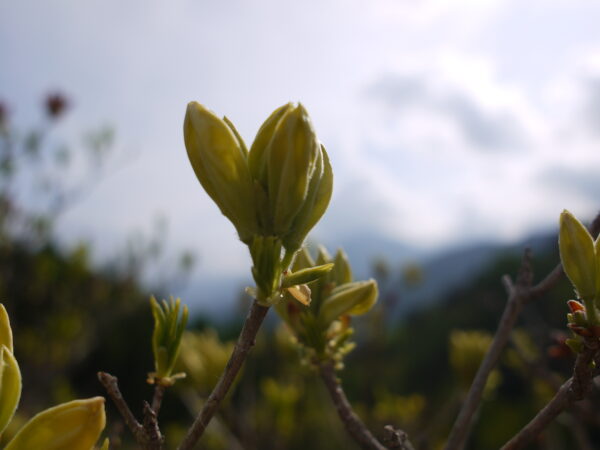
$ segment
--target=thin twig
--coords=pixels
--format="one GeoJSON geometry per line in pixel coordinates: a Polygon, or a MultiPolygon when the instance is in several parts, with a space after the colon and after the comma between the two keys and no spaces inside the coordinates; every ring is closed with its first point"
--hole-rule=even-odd
{"type": "Polygon", "coordinates": [[[143,423],[144,433],[147,440],[146,449],[149,450],[161,450],[164,439],[160,431],[158,423],[157,416],[155,412],[145,400],[143,403],[143,411],[144,419],[143,423]]]}
{"type": "MultiPolygon", "coordinates": [[[[385,450],[388,448],[380,443],[356,414],[353,410],[351,405],[344,392],[337,378],[333,364],[330,362],[320,364],[320,373],[322,378],[340,418],[351,437],[358,443],[360,447],[366,450],[385,450]]],[[[385,427],[387,440],[389,441],[389,448],[408,450],[414,449],[407,438],[407,434],[400,430],[396,430],[390,426],[385,427]]]]}
{"type": "Polygon", "coordinates": [[[254,344],[257,333],[270,307],[263,306],[254,301],[243,326],[231,356],[217,384],[209,396],[201,411],[188,431],[187,435],[179,446],[179,450],[188,450],[192,449],[203,433],[211,419],[217,410],[219,405],[229,390],[245,360],[248,353],[254,344]]]}
{"type": "Polygon", "coordinates": [[[323,363],[320,367],[320,373],[340,418],[344,425],[347,431],[360,446],[362,448],[368,450],[386,450],[386,447],[381,444],[371,433],[365,425],[353,410],[337,378],[334,367],[331,363],[323,363]]]}
{"type": "Polygon", "coordinates": [[[461,409],[452,429],[445,448],[447,450],[458,450],[463,448],[467,439],[473,421],[473,417],[478,407],[489,375],[495,366],[509,338],[511,331],[515,324],[523,305],[524,291],[530,287],[522,284],[531,280],[530,276],[523,273],[531,270],[529,261],[531,252],[526,251],[524,255],[518,279],[522,282],[513,285],[505,275],[503,279],[509,297],[498,327],[491,344],[478,370],[461,409]]]}
{"type": "Polygon", "coordinates": [[[592,384],[592,371],[590,367],[590,363],[593,359],[597,351],[597,342],[593,348],[587,347],[582,353],[578,355],[575,365],[573,376],[563,384],[550,402],[516,435],[501,449],[506,450],[516,450],[524,447],[538,436],[545,427],[550,423],[563,411],[573,403],[580,400],[590,391],[592,384]]]}
{"type": "MultiPolygon", "coordinates": [[[[513,286],[507,277],[503,278],[503,283],[507,289],[508,297],[507,303],[492,343],[487,352],[479,368],[466,399],[454,424],[444,450],[462,450],[467,439],[489,375],[495,366],[508,340],[510,333],[516,322],[523,306],[531,301],[540,297],[554,287],[562,277],[563,273],[562,265],[558,264],[544,279],[532,287],[530,283],[532,278],[530,254],[526,251],[519,273],[517,285],[513,286]]],[[[600,231],[600,214],[599,212],[589,227],[590,234],[595,238],[600,231]]]]}
{"type": "Polygon", "coordinates": [[[118,379],[115,377],[105,372],[98,372],[97,376],[99,380],[103,385],[116,406],[139,446],[144,446],[146,443],[145,432],[143,427],[137,420],[131,411],[127,403],[123,397],[118,386],[118,379]]]}
{"type": "Polygon", "coordinates": [[[152,402],[151,407],[154,412],[156,416],[158,416],[166,388],[164,385],[159,382],[158,381],[155,385],[154,393],[152,402]]]}

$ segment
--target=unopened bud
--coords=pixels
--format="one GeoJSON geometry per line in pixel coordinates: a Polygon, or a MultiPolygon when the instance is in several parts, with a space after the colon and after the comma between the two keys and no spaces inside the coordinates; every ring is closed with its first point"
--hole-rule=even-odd
{"type": "Polygon", "coordinates": [[[13,352],[13,341],[12,332],[8,315],[4,305],[0,304],[0,346],[4,345],[8,348],[10,352],[13,352]]]}
{"type": "Polygon", "coordinates": [[[88,399],[71,401],[48,409],[36,415],[25,424],[5,448],[5,450],[25,450],[30,449],[61,450],[65,449],[74,450],[88,450],[93,448],[105,426],[104,397],[95,397],[88,399]]]}
{"type": "Polygon", "coordinates": [[[1,345],[0,348],[0,435],[12,418],[20,400],[21,390],[21,376],[18,364],[12,353],[6,345],[1,345]]]}
{"type": "Polygon", "coordinates": [[[348,283],[352,282],[353,278],[352,272],[347,255],[342,249],[339,249],[336,254],[334,260],[335,265],[332,276],[333,281],[339,286],[348,283]]]}
{"type": "Polygon", "coordinates": [[[290,231],[294,219],[302,207],[306,199],[311,179],[315,170],[320,152],[320,145],[318,141],[308,114],[302,105],[298,104],[294,107],[287,109],[278,122],[268,146],[267,167],[268,191],[271,212],[273,220],[273,230],[275,235],[282,236],[290,231]]]}
{"type": "Polygon", "coordinates": [[[571,312],[581,311],[585,311],[585,309],[584,305],[579,302],[575,300],[569,300],[568,299],[567,304],[571,312]]]}
{"type": "Polygon", "coordinates": [[[155,372],[153,375],[157,382],[171,383],[170,378],[179,354],[181,343],[181,338],[187,322],[188,316],[188,309],[185,304],[181,309],[181,301],[179,298],[175,300],[171,296],[170,303],[164,300],[160,303],[152,296],[150,300],[151,307],[154,320],[154,328],[152,338],[152,346],[155,364],[155,372]]]}
{"type": "Polygon", "coordinates": [[[375,280],[354,282],[339,286],[332,291],[330,295],[323,300],[319,314],[326,325],[344,314],[360,315],[368,311],[376,302],[378,295],[378,288],[375,280]]]}
{"type": "Polygon", "coordinates": [[[248,244],[253,235],[258,232],[258,222],[254,196],[254,183],[250,174],[247,158],[247,152],[239,135],[229,124],[196,102],[189,102],[184,123],[184,139],[190,161],[198,179],[205,190],[218,206],[223,214],[234,224],[242,241],[248,244]]]}
{"type": "Polygon", "coordinates": [[[593,240],[586,228],[569,212],[565,210],[560,217],[559,248],[563,269],[574,286],[580,298],[587,300],[592,300],[596,293],[596,259],[593,240]]]}

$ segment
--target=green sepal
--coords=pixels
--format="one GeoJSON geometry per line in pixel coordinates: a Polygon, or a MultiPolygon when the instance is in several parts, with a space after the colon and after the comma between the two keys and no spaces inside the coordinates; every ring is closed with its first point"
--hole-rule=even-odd
{"type": "Polygon", "coordinates": [[[321,265],[299,270],[283,277],[282,288],[287,288],[296,285],[306,284],[316,280],[322,277],[328,273],[333,269],[334,265],[332,262],[327,264],[321,265]]]}
{"type": "Polygon", "coordinates": [[[249,248],[253,262],[252,273],[258,289],[257,296],[257,301],[264,305],[268,305],[272,302],[272,298],[279,288],[282,270],[281,265],[281,255],[282,247],[281,240],[275,236],[255,236],[249,248]]]}

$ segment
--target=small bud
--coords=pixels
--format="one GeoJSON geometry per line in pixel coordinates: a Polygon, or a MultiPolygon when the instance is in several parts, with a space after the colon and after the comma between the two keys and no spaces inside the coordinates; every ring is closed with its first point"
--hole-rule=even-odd
{"type": "Polygon", "coordinates": [[[574,286],[579,297],[585,300],[592,300],[596,292],[596,259],[593,240],[586,228],[569,212],[565,210],[560,217],[559,247],[562,264],[565,272],[574,286]]]}
{"type": "Polygon", "coordinates": [[[586,327],[588,326],[588,322],[587,317],[585,311],[579,310],[572,313],[573,323],[574,323],[579,326],[586,327]]]}
{"type": "Polygon", "coordinates": [[[198,179],[205,190],[218,206],[223,214],[234,224],[241,240],[246,243],[250,242],[252,236],[257,233],[259,228],[254,196],[254,183],[250,174],[245,147],[237,131],[210,111],[196,102],[189,102],[187,109],[184,124],[184,139],[190,161],[198,179]]]}
{"type": "Polygon", "coordinates": [[[565,340],[565,344],[575,353],[581,353],[584,349],[584,344],[580,339],[576,338],[570,338],[565,340]]]}
{"type": "Polygon", "coordinates": [[[155,363],[155,372],[151,378],[156,378],[159,383],[163,381],[168,384],[172,384],[170,378],[180,350],[181,337],[185,328],[188,317],[188,308],[184,304],[181,316],[179,315],[181,303],[179,298],[175,300],[171,297],[170,302],[162,301],[162,307],[153,296],[150,299],[151,307],[154,320],[154,327],[152,339],[152,346],[155,363]]]}
{"type": "Polygon", "coordinates": [[[378,288],[375,280],[364,281],[348,283],[333,289],[330,295],[323,300],[319,314],[322,319],[323,323],[327,324],[344,314],[360,315],[366,313],[376,302],[378,295],[378,288]]]}
{"type": "Polygon", "coordinates": [[[110,443],[109,438],[105,438],[101,447],[100,446],[100,450],[109,450],[109,447],[110,443]]]}
{"type": "Polygon", "coordinates": [[[348,283],[352,282],[353,278],[352,272],[347,255],[342,249],[339,249],[336,254],[334,260],[335,265],[332,276],[333,281],[339,286],[348,283]]]}
{"type": "Polygon", "coordinates": [[[0,435],[10,422],[19,403],[21,392],[21,376],[18,364],[12,353],[6,345],[0,345],[0,435]]]}
{"type": "Polygon", "coordinates": [[[4,305],[0,304],[0,346],[4,345],[8,348],[10,352],[13,352],[13,341],[12,332],[8,315],[4,305]]]}
{"type": "Polygon", "coordinates": [[[285,275],[282,284],[282,288],[286,288],[292,286],[302,284],[306,284],[316,280],[322,277],[331,271],[334,267],[334,263],[329,263],[304,269],[291,273],[285,275]]]}
{"type": "Polygon", "coordinates": [[[575,300],[569,300],[568,299],[567,304],[571,312],[581,311],[585,311],[585,309],[584,305],[579,302],[575,300]]]}
{"type": "Polygon", "coordinates": [[[65,449],[74,450],[90,450],[95,445],[105,425],[104,397],[95,397],[88,399],[71,401],[48,409],[36,415],[25,424],[5,448],[5,450],[26,450],[30,449],[61,450],[65,449]]]}

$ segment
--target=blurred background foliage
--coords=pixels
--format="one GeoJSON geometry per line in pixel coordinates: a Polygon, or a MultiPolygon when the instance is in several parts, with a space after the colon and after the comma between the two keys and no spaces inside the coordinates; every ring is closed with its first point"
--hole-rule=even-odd
{"type": "MultiPolygon", "coordinates": [[[[73,398],[104,394],[95,376],[100,369],[116,375],[129,404],[139,414],[142,400],[151,397],[151,387],[144,382],[153,365],[150,344],[152,322],[148,300],[151,290],[157,297],[169,295],[162,284],[150,286],[141,278],[148,265],[159,264],[166,226],[159,220],[154,236],[134,236],[111,261],[100,268],[90,262],[93,250],[85,242],[66,248],[58,244],[52,232],[59,216],[100,182],[115,152],[115,131],[109,127],[85,133],[82,147],[63,143],[53,132],[53,124],[69,112],[70,100],[57,92],[44,100],[45,123],[30,130],[17,130],[11,125],[9,105],[0,103],[0,296],[11,317],[15,336],[15,350],[24,378],[22,405],[4,439],[9,438],[28,414],[73,398]]],[[[380,302],[370,314],[354,320],[356,348],[347,358],[341,380],[358,413],[376,433],[389,423],[406,430],[417,448],[436,449],[442,445],[484,353],[489,345],[506,300],[500,281],[502,274],[516,272],[521,255],[512,251],[500,251],[488,268],[422,309],[400,316],[394,313],[404,301],[398,292],[426,283],[434,275],[413,264],[397,268],[380,259],[372,263],[372,274],[380,283],[380,302]]],[[[299,352],[288,330],[271,313],[241,376],[202,441],[202,449],[320,449],[353,448],[316,373],[299,363],[299,352]]],[[[565,281],[547,297],[526,307],[499,366],[490,376],[469,449],[497,449],[543,405],[570,372],[574,359],[565,345],[565,301],[573,295],[565,281]]],[[[216,323],[207,317],[192,317],[183,341],[178,370],[187,371],[188,377],[167,391],[160,417],[168,448],[174,447],[220,375],[236,339],[249,299],[240,294],[240,307],[216,323]]],[[[591,448],[600,440],[598,413],[590,406],[599,399],[596,393],[554,423],[532,449],[591,448]]],[[[549,237],[535,250],[535,272],[541,276],[558,262],[555,237],[549,237]]],[[[116,410],[108,403],[108,433],[114,448],[134,448],[116,410]]],[[[184,277],[194,257],[185,251],[169,273],[170,279],[184,277]]]]}

